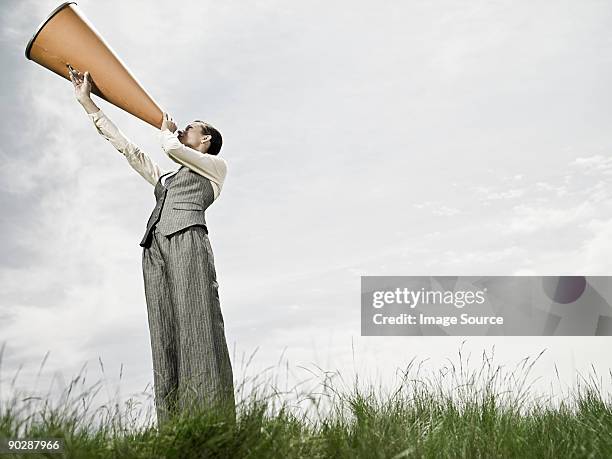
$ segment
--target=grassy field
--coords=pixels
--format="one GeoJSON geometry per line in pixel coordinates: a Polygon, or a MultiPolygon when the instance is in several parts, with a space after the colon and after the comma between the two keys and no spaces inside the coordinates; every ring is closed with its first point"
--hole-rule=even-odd
{"type": "Polygon", "coordinates": [[[397,383],[391,391],[361,383],[358,374],[348,383],[340,373],[322,370],[311,373],[319,382],[320,391],[279,390],[277,379],[282,368],[274,368],[274,377],[265,379],[261,375],[237,385],[237,417],[235,422],[221,410],[177,417],[158,429],[151,406],[128,399],[123,405],[111,401],[94,410],[90,408],[92,397],[102,388],[99,384],[77,391],[80,375],[71,382],[60,401],[53,402],[43,397],[23,397],[12,384],[11,398],[0,405],[0,438],[65,438],[66,451],[62,454],[5,455],[9,457],[142,458],[241,457],[262,458],[447,458],[612,458],[612,373],[600,378],[595,373],[586,378],[578,374],[575,386],[560,397],[531,393],[528,374],[544,351],[534,359],[527,357],[509,371],[492,363],[492,358],[483,353],[481,368],[471,371],[460,348],[458,363],[451,362],[429,375],[421,375],[421,364],[412,361],[398,373],[397,383]],[[295,395],[295,403],[287,401],[287,394],[295,395]],[[308,402],[309,410],[299,409],[308,402]]]}

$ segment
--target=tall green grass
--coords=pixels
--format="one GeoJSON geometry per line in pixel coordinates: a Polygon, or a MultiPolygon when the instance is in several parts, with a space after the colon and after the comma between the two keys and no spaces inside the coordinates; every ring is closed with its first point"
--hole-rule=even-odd
{"type": "MultiPolygon", "coordinates": [[[[480,368],[472,369],[461,345],[456,362],[452,361],[433,372],[422,374],[423,362],[412,361],[400,371],[392,389],[360,381],[358,373],[348,380],[337,371],[304,368],[312,376],[290,388],[288,382],[289,364],[279,359],[279,364],[251,377],[246,377],[236,385],[236,420],[221,409],[178,415],[166,424],[157,427],[151,396],[142,401],[132,396],[124,404],[112,399],[94,409],[91,403],[103,387],[100,383],[87,387],[81,374],[74,378],[59,398],[23,394],[16,386],[16,377],[12,378],[8,398],[0,404],[0,436],[12,438],[65,438],[65,454],[35,454],[10,457],[141,458],[241,457],[260,458],[409,458],[413,457],[526,458],[612,458],[612,372],[600,379],[595,372],[587,377],[578,374],[576,384],[561,397],[535,393],[527,376],[544,351],[534,358],[524,357],[512,370],[493,364],[493,358],[483,351],[480,368]],[[283,387],[277,380],[283,372],[288,376],[283,387]],[[303,388],[313,381],[314,387],[303,388]]],[[[256,351],[241,362],[243,372],[253,361],[256,351]]]]}

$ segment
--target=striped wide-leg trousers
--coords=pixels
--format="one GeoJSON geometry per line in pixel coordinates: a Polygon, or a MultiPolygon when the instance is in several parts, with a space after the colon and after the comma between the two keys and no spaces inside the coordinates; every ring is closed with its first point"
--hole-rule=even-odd
{"type": "Polygon", "coordinates": [[[210,407],[217,402],[227,402],[235,420],[235,406],[232,368],[225,336],[223,316],[221,312],[213,254],[206,228],[194,224],[167,237],[153,227],[150,246],[143,247],[142,263],[153,363],[155,403],[158,426],[173,415],[193,407],[200,409],[210,407]]]}

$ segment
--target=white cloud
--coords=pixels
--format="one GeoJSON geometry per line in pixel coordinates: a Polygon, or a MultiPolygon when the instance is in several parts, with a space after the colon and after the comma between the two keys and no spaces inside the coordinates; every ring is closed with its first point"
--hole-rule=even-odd
{"type": "Polygon", "coordinates": [[[612,157],[600,155],[599,154],[588,157],[580,157],[575,159],[570,165],[579,168],[588,173],[600,173],[606,175],[612,175],[612,157]]]}

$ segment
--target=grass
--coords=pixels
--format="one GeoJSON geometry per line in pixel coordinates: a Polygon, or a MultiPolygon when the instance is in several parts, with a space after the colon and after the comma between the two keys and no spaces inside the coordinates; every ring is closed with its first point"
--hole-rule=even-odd
{"type": "MultiPolygon", "coordinates": [[[[65,454],[10,455],[10,457],[139,458],[185,458],[198,457],[241,458],[410,458],[414,457],[441,458],[612,458],[612,400],[604,390],[612,387],[612,372],[605,385],[595,372],[587,378],[579,375],[575,386],[558,400],[549,395],[532,393],[528,375],[544,350],[534,359],[526,357],[508,372],[483,351],[481,369],[473,370],[460,349],[458,362],[451,362],[429,375],[421,375],[423,361],[417,364],[414,359],[398,373],[398,380],[392,391],[359,382],[359,374],[347,383],[340,373],[321,369],[309,370],[320,389],[299,389],[307,380],[292,388],[279,389],[278,376],[282,372],[280,364],[242,382],[236,388],[237,417],[235,423],[220,410],[180,415],[158,428],[155,424],[151,400],[147,404],[131,398],[121,405],[114,400],[93,409],[92,401],[101,388],[99,383],[87,388],[81,375],[73,379],[55,403],[47,397],[24,396],[15,387],[16,376],[11,383],[11,399],[0,403],[0,438],[65,438],[65,454]],[[265,376],[270,369],[273,377],[265,376]]],[[[253,353],[245,364],[252,363],[253,353]]]]}

